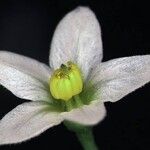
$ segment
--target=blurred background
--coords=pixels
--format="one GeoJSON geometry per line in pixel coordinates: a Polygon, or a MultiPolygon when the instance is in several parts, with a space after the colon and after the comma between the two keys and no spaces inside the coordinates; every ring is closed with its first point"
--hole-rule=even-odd
{"type": "MultiPolygon", "coordinates": [[[[94,11],[101,25],[104,51],[104,55],[103,62],[114,58],[135,55],[150,54],[150,20],[149,22],[150,14],[149,4],[143,1],[129,0],[87,0],[43,0],[0,0],[0,50],[5,50],[17,53],[31,57],[48,64],[49,49],[51,40],[56,26],[62,17],[67,13],[78,6],[88,6],[94,11]]],[[[94,131],[96,142],[100,150],[129,150],[134,149],[139,150],[150,149],[150,139],[149,135],[150,119],[150,83],[142,88],[135,92],[130,94],[121,100],[115,103],[105,103],[107,111],[107,117],[98,125],[94,127],[94,131]]],[[[29,149],[56,150],[62,149],[71,150],[82,150],[78,141],[73,133],[67,131],[67,130],[63,125],[59,125],[48,130],[41,135],[31,140],[21,144],[14,145],[0,146],[0,150],[25,150],[29,149]]],[[[25,102],[25,100],[20,99],[11,94],[11,93],[0,85],[0,119],[8,112],[19,104],[25,102]]]]}

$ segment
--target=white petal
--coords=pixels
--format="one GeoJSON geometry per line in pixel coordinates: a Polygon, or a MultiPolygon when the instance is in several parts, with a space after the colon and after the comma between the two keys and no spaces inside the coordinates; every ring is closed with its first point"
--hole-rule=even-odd
{"type": "Polygon", "coordinates": [[[0,83],[14,94],[19,97],[24,99],[33,100],[45,100],[49,99],[50,95],[49,93],[48,82],[50,74],[50,71],[48,67],[42,63],[39,62],[33,59],[13,53],[4,51],[0,51],[0,83]]]}
{"type": "Polygon", "coordinates": [[[21,105],[20,105],[6,115],[0,122],[0,145],[6,144],[17,143],[24,141],[39,135],[40,134],[46,130],[51,127],[59,124],[63,120],[59,117],[59,113],[50,112],[46,112],[42,111],[48,106],[46,104],[35,102],[28,102],[30,103],[25,103],[21,105]]]}
{"type": "Polygon", "coordinates": [[[150,82],[150,55],[144,55],[142,56],[137,56],[121,58],[108,61],[109,62],[102,63],[100,67],[95,70],[96,71],[92,73],[91,78],[95,84],[98,90],[97,92],[101,98],[102,101],[110,101],[114,102],[121,99],[122,98],[128,94],[139,88],[149,82],[150,82]]]}
{"type": "Polygon", "coordinates": [[[52,42],[50,56],[50,65],[54,68],[58,68],[63,62],[63,64],[67,62],[68,61],[72,61],[78,63],[85,77],[85,79],[90,70],[93,66],[101,61],[102,57],[102,48],[101,33],[99,24],[94,14],[89,8],[85,7],[79,7],[74,10],[66,15],[59,24],[56,29],[52,42]]]}
{"type": "Polygon", "coordinates": [[[61,114],[63,116],[64,120],[66,120],[78,123],[84,125],[94,125],[98,123],[103,120],[106,115],[106,110],[104,104],[96,100],[97,101],[92,101],[94,102],[89,105],[86,105],[80,108],[74,109],[73,110],[69,112],[65,112],[61,114]]]}

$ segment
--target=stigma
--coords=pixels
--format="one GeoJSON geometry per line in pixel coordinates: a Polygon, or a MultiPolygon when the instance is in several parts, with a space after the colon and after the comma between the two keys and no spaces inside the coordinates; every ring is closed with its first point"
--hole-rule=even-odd
{"type": "Polygon", "coordinates": [[[80,69],[79,70],[78,66],[70,61],[66,63],[68,64],[66,65],[62,64],[59,69],[55,70],[50,79],[50,81],[49,83],[51,95],[56,99],[64,100],[66,101],[70,100],[73,96],[78,95],[81,91],[82,93],[83,85],[83,81],[80,69]]]}

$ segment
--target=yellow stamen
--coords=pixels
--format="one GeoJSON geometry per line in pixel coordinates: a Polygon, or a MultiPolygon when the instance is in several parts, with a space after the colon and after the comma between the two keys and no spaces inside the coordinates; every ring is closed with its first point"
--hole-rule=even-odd
{"type": "Polygon", "coordinates": [[[50,79],[50,91],[52,95],[55,99],[59,99],[67,101],[68,100],[72,98],[72,96],[74,96],[78,94],[82,91],[83,86],[83,82],[80,70],[77,65],[69,61],[68,63],[67,61],[67,65],[62,64],[60,68],[56,70],[55,70],[50,79]]]}

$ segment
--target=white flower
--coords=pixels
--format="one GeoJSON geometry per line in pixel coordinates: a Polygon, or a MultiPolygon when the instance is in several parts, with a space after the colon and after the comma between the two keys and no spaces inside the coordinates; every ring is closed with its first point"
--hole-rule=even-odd
{"type": "MultiPolygon", "coordinates": [[[[119,100],[126,95],[137,89],[150,81],[150,55],[136,56],[121,58],[108,61],[102,63],[102,46],[100,26],[94,14],[89,8],[79,7],[66,15],[57,27],[52,41],[49,60],[50,62],[50,68],[44,64],[30,58],[9,52],[4,51],[0,51],[0,83],[18,97],[24,99],[31,100],[31,102],[24,103],[18,106],[2,118],[0,122],[0,144],[6,144],[22,142],[38,135],[51,127],[59,124],[65,120],[76,122],[85,125],[93,125],[99,123],[105,116],[107,114],[103,103],[109,101],[114,102],[119,100]],[[84,101],[89,101],[89,103],[80,107],[74,108],[70,111],[63,111],[60,106],[56,105],[61,102],[52,98],[49,88],[49,80],[54,70],[60,67],[61,64],[66,64],[69,60],[78,65],[83,75],[85,88],[82,92],[85,97],[84,101]],[[91,89],[87,87],[90,82],[93,89],[92,94],[97,95],[93,97],[87,96],[91,89]]],[[[82,96],[80,100],[84,100],[82,96]]]]}

